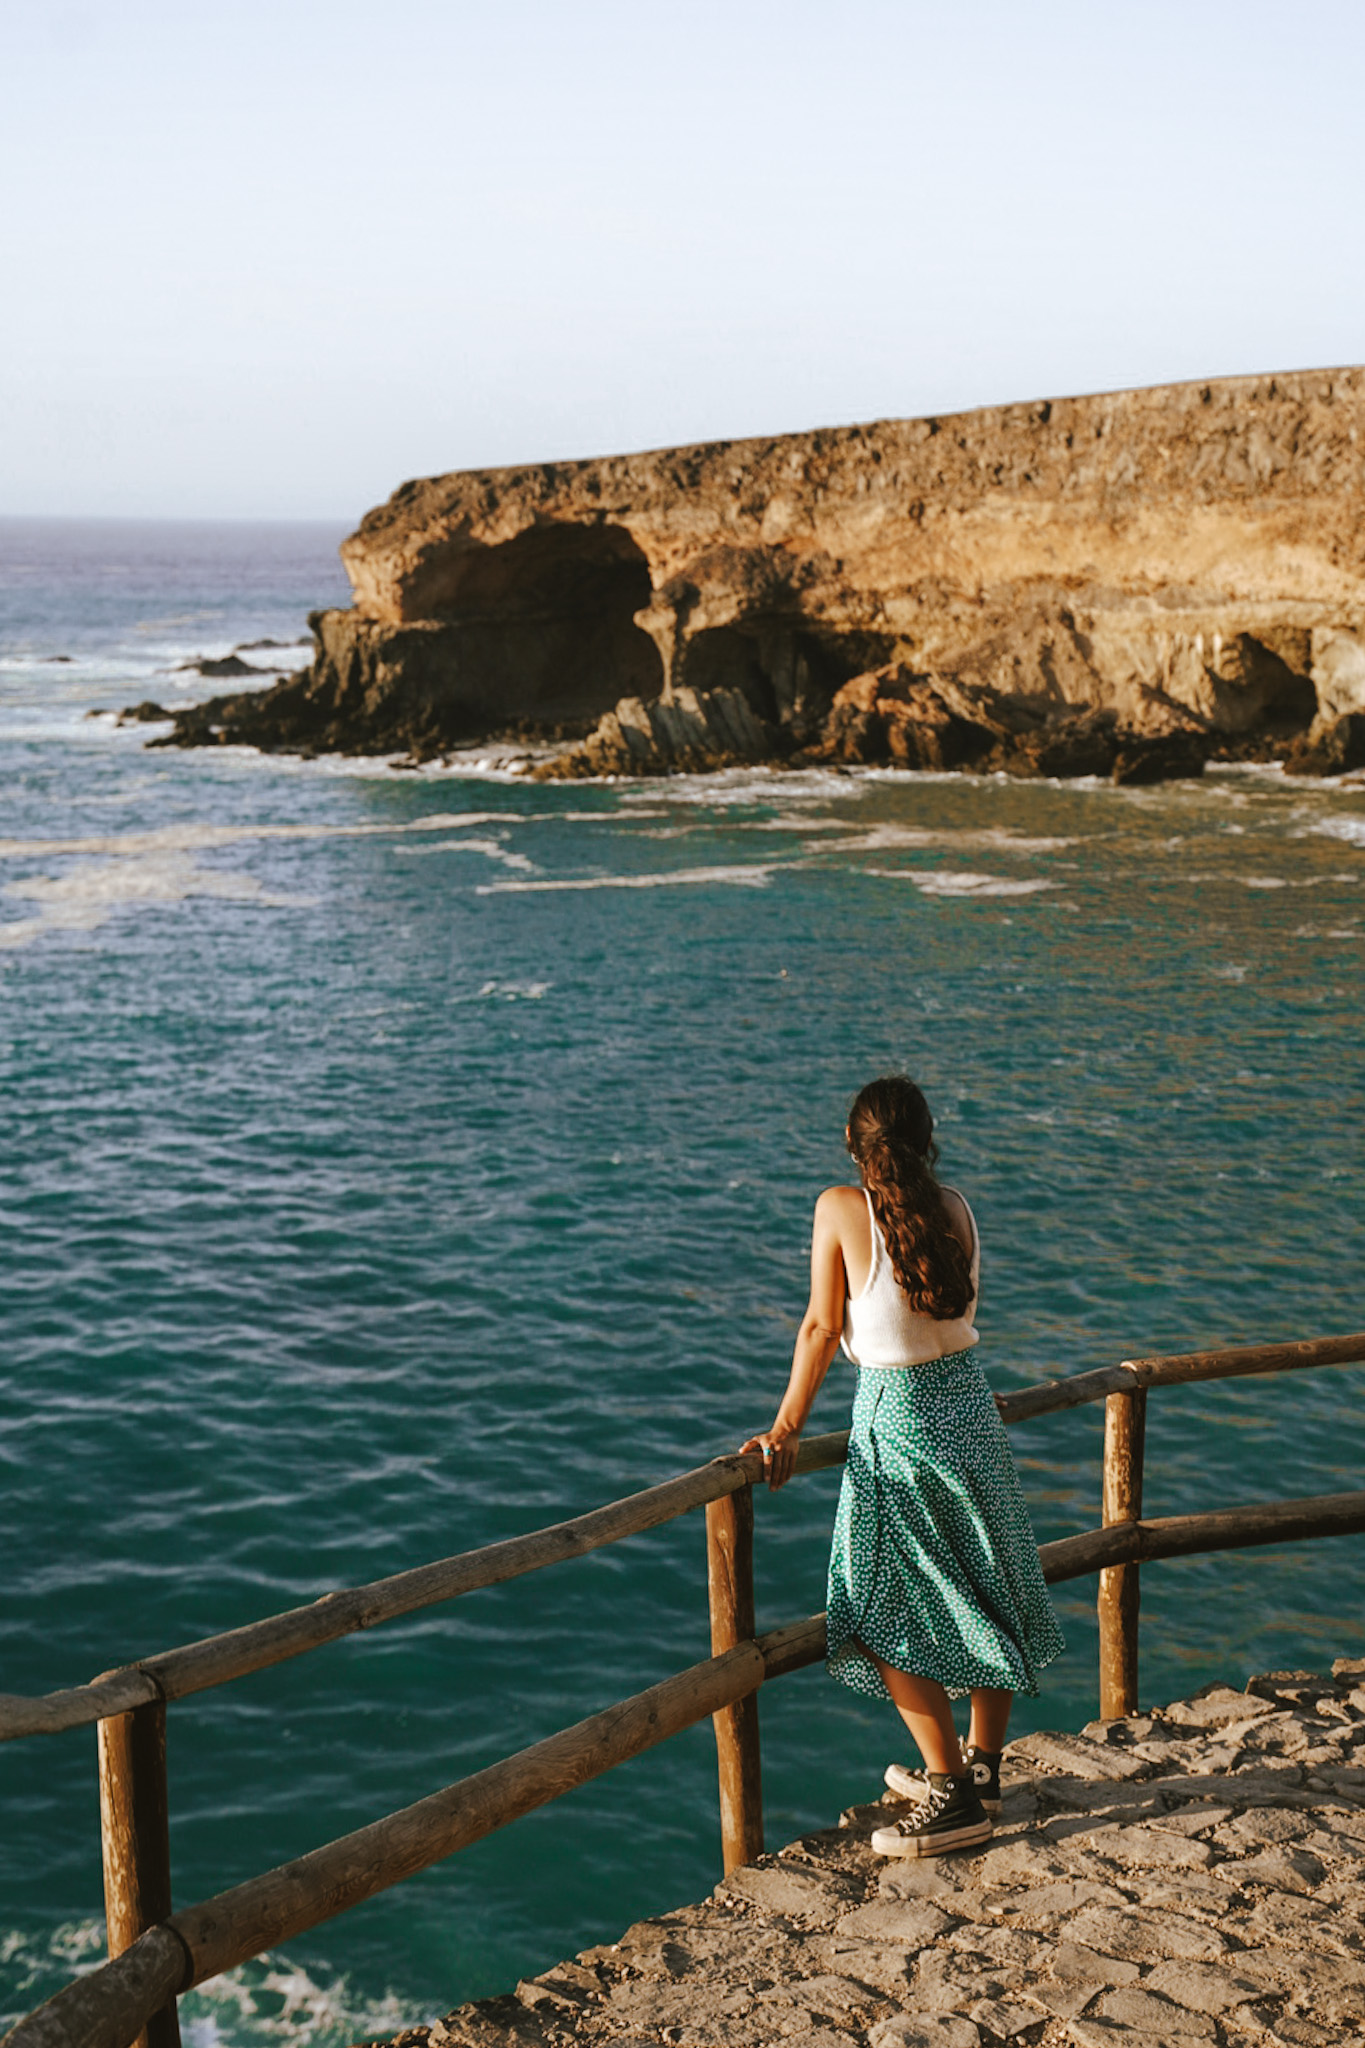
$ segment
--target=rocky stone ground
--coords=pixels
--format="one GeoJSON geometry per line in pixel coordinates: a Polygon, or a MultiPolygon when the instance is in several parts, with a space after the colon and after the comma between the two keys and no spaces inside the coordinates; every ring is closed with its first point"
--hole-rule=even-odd
{"type": "Polygon", "coordinates": [[[434,2026],[399,2037],[404,2048],[655,2048],[762,2048],[782,2042],[810,2048],[1160,2048],[1333,2048],[1365,2041],[1365,1660],[1338,1660],[1331,1674],[1269,1672],[1240,1691],[1219,1684],[1153,1713],[1017,1740],[1006,1754],[1004,1814],[984,1852],[909,1863],[874,1856],[867,1840],[893,1801],[863,1808],[732,1875],[705,1902],[648,1920],[519,1986],[514,1995],[463,2005],[434,2026]]]}

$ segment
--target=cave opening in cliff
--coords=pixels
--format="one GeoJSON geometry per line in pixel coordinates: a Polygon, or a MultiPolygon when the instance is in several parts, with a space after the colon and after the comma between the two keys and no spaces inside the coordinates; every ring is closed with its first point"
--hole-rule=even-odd
{"type": "Polygon", "coordinates": [[[805,726],[822,720],[841,684],[888,658],[880,643],[871,646],[867,636],[819,636],[784,619],[748,619],[737,625],[706,629],[687,644],[681,680],[701,691],[725,688],[741,691],[757,715],[774,725],[805,726]]]}
{"type": "Polygon", "coordinates": [[[731,626],[706,629],[687,642],[681,676],[687,685],[703,693],[720,688],[734,690],[743,695],[757,715],[775,725],[781,721],[777,685],[762,660],[759,640],[753,634],[731,626]]]}
{"type": "Polygon", "coordinates": [[[548,720],[592,720],[625,696],[656,697],[664,684],[660,653],[633,615],[649,604],[653,590],[646,558],[625,528],[560,522],[533,527],[498,545],[469,547],[452,564],[440,595],[439,616],[463,627],[469,651],[493,694],[516,704],[523,715],[548,720]]]}

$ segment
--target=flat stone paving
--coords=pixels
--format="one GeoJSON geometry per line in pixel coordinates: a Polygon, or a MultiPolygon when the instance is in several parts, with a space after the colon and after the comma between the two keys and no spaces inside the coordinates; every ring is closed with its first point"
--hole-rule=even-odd
{"type": "Polygon", "coordinates": [[[406,2048],[646,2048],[761,2048],[781,2042],[809,2048],[1189,2048],[1203,2042],[1227,2048],[1332,2048],[1365,2041],[1365,1660],[1337,1660],[1331,1676],[1286,1671],[1254,1678],[1243,1692],[1219,1684],[1153,1713],[1089,1725],[1078,1735],[1039,1733],[1016,1740],[1006,1754],[1003,1815],[986,1850],[913,1863],[874,1856],[867,1837],[897,1804],[889,1797],[730,1875],[705,1902],[648,1920],[519,1986],[514,1995],[463,2005],[431,2028],[400,2037],[406,2048]]]}

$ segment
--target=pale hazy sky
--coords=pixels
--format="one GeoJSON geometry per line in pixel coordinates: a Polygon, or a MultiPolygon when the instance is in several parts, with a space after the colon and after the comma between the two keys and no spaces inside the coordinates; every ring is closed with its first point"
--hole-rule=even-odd
{"type": "Polygon", "coordinates": [[[0,0],[0,513],[356,517],[408,476],[446,469],[587,454],[1220,374],[1344,363],[1365,358],[1365,9],[1358,0],[733,0],[386,0],[0,0]]]}

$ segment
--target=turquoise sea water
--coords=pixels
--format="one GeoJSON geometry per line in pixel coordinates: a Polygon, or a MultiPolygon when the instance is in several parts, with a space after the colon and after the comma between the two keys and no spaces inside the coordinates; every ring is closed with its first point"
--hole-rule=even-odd
{"type": "MultiPolygon", "coordinates": [[[[147,731],[84,716],[93,707],[201,693],[173,663],[263,637],[294,639],[310,606],[345,598],[330,530],[84,526],[0,523],[0,1204],[5,1262],[0,1690],[34,1693],[322,1593],[554,1520],[698,1463],[771,1420],[800,1310],[813,1197],[847,1172],[839,1135],[855,1087],[888,1066],[913,1071],[939,1111],[944,1171],[970,1192],[983,1232],[982,1354],[998,1388],[1134,1354],[1361,1328],[1365,787],[1295,784],[1265,770],[1148,792],[860,773],[539,788],[501,777],[143,750],[147,731]]],[[[404,1803],[707,1654],[703,1524],[694,1516],[601,1554],[385,1628],[170,1710],[176,1899],[186,1904],[404,1803]]],[[[197,2042],[309,2038],[331,2048],[498,1988],[647,1913],[701,1896],[718,1875],[713,1748],[702,1727],[185,2003],[197,2042]]],[[[1150,1567],[1144,1581],[1143,1692],[1155,1701],[1209,1680],[1361,1649],[1365,1546],[1350,1540],[1150,1567]]],[[[1160,1393],[1150,1408],[1147,1506],[1155,1513],[1360,1485],[1360,1370],[1160,1393]]],[[[92,1732],[0,1749],[0,2009],[24,2010],[99,1950],[101,1902],[92,1732]]],[[[783,1681],[761,1703],[770,1845],[877,1791],[895,1724],[815,1671],[783,1681]]],[[[818,1609],[836,1474],[758,1503],[761,1625],[818,1609]]],[[[1040,1539],[1098,1519],[1098,1410],[1023,1427],[1014,1442],[1040,1539]]],[[[1015,1725],[1078,1725],[1096,1711],[1093,1584],[1060,1589],[1069,1650],[1015,1725]]],[[[843,1424],[851,1378],[835,1365],[815,1425],[843,1424]]]]}

